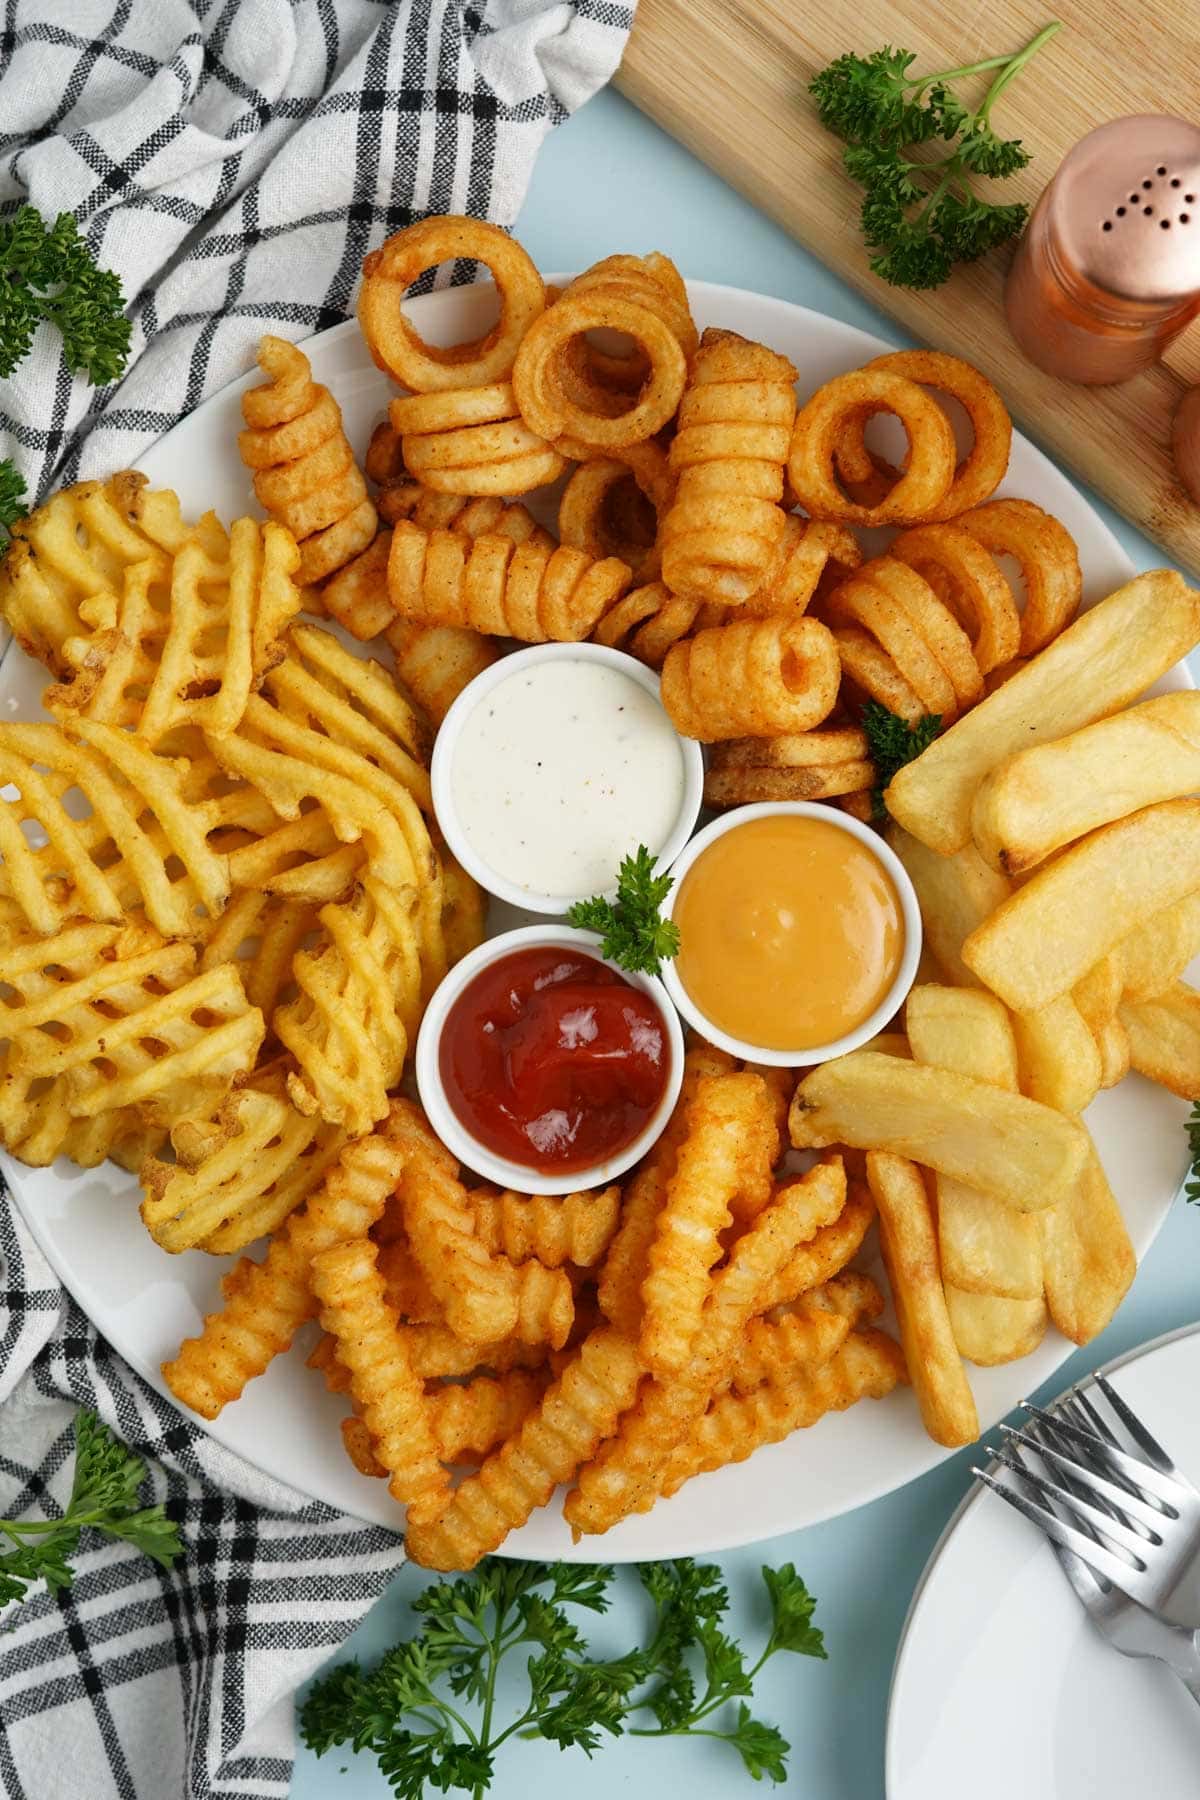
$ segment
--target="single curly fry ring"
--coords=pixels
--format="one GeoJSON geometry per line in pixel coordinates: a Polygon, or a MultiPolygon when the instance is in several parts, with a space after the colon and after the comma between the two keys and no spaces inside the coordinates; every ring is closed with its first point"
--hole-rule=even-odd
{"type": "Polygon", "coordinates": [[[868,525],[908,524],[925,518],[944,501],[954,479],[956,450],[953,432],[944,410],[922,388],[905,377],[869,367],[836,377],[817,391],[800,410],[793,430],[787,473],[798,502],[813,519],[868,525]],[[846,497],[835,478],[835,457],[840,435],[848,417],[865,420],[882,411],[897,416],[909,439],[908,462],[890,492],[876,505],[862,505],[846,497]]]}
{"type": "Polygon", "coordinates": [[[828,615],[838,623],[859,626],[871,634],[918,697],[925,711],[945,718],[956,711],[956,698],[953,685],[901,602],[870,579],[857,576],[840,585],[827,604],[828,615]]]}
{"type": "Polygon", "coordinates": [[[451,215],[422,220],[397,233],[366,258],[358,311],[361,327],[374,362],[400,383],[418,394],[506,381],[523,338],[547,305],[543,280],[526,252],[499,227],[477,219],[451,215]],[[424,272],[455,259],[475,260],[492,274],[500,301],[500,315],[495,325],[478,339],[447,348],[427,344],[403,313],[401,299],[424,272]]]}
{"type": "Polygon", "coordinates": [[[629,456],[584,460],[569,479],[560,501],[558,523],[560,540],[598,559],[616,555],[629,566],[638,584],[656,580],[661,566],[661,553],[657,545],[660,505],[655,497],[668,495],[671,485],[666,476],[666,458],[655,444],[637,446],[638,451],[654,451],[662,462],[661,469],[640,461],[632,451],[629,456]]]}
{"type": "Polygon", "coordinates": [[[601,453],[648,440],[673,417],[682,396],[686,378],[686,358],[679,341],[665,321],[641,305],[612,296],[569,292],[535,321],[522,342],[511,375],[521,415],[531,430],[552,441],[568,434],[579,438],[601,453]],[[599,326],[622,331],[635,340],[650,362],[647,377],[633,404],[613,417],[587,411],[568,397],[562,362],[571,341],[599,326]]]}
{"type": "Polygon", "coordinates": [[[1024,658],[1035,654],[1053,640],[1075,617],[1081,601],[1082,579],[1076,546],[1068,531],[1058,520],[1030,501],[1019,499],[996,500],[960,516],[954,523],[994,555],[1010,555],[1017,563],[1026,588],[1026,603],[1021,619],[1020,653],[1024,658]]]}
{"type": "Polygon", "coordinates": [[[891,554],[925,577],[972,636],[973,653],[982,676],[1010,661],[1019,652],[1021,631],[1020,619],[1011,589],[991,554],[963,529],[950,523],[916,527],[901,534],[890,547],[891,554]]]}
{"type": "MultiPolygon", "coordinates": [[[[923,515],[928,522],[945,522],[988,499],[1006,474],[1011,448],[1012,422],[997,389],[980,371],[961,359],[942,352],[912,350],[887,354],[866,365],[867,370],[883,370],[935,389],[958,401],[969,416],[974,434],[973,447],[957,469],[948,493],[937,507],[923,515]]],[[[836,467],[842,483],[857,501],[879,505],[891,490],[901,471],[867,449],[864,436],[865,420],[855,417],[846,420],[836,442],[836,467]]]]}
{"type": "Polygon", "coordinates": [[[959,705],[965,707],[975,704],[982,697],[983,680],[967,633],[954,615],[924,578],[904,563],[889,555],[874,560],[864,567],[863,573],[904,608],[914,626],[949,677],[959,705]]]}

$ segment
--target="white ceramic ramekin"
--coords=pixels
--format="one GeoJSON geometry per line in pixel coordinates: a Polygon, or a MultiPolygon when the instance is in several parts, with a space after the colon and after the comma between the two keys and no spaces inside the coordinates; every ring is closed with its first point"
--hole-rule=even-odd
{"type": "Polygon", "coordinates": [[[663,964],[663,983],[672,1000],[687,1021],[710,1042],[736,1057],[768,1065],[795,1068],[814,1066],[858,1048],[877,1033],[900,1007],[915,979],[922,943],[922,924],[918,900],[909,877],[896,855],[875,831],[841,810],[823,803],[781,802],[745,805],[732,810],[711,822],[693,837],[673,866],[674,885],[661,911],[669,918],[687,873],[699,857],[717,838],[756,819],[785,815],[813,818],[855,837],[871,851],[891,879],[900,902],[906,941],[897,974],[878,1007],[855,1028],[830,1043],[793,1050],[777,1050],[742,1041],[717,1027],[691,999],[673,962],[663,964]]]}
{"type": "Polygon", "coordinates": [[[617,970],[624,980],[651,996],[662,1016],[669,1057],[668,1078],[658,1107],[639,1136],[615,1156],[590,1167],[556,1175],[501,1158],[478,1142],[452,1109],[442,1083],[439,1054],[442,1029],[450,1009],[477,973],[501,958],[521,950],[549,946],[590,954],[601,962],[599,935],[562,925],[548,924],[512,930],[485,941],[460,961],[441,982],[427,1007],[416,1042],[415,1071],[421,1102],[437,1135],[464,1165],[503,1188],[531,1194],[562,1194],[605,1186],[643,1157],[662,1133],[678,1098],[683,1077],[684,1043],[679,1019],[661,982],[653,977],[617,970]]]}
{"type": "MultiPolygon", "coordinates": [[[[473,679],[452,704],[437,734],[432,757],[431,778],[434,809],[440,828],[457,860],[484,890],[526,911],[563,917],[574,902],[590,898],[590,894],[546,895],[524,889],[495,871],[480,857],[462,827],[454,803],[452,772],[454,758],[465,720],[495,687],[532,665],[549,661],[601,663],[618,669],[659,700],[659,680],[654,672],[628,654],[592,643],[549,643],[536,645],[503,657],[473,679]]],[[[702,750],[696,741],[679,737],[684,771],[684,787],[677,822],[656,856],[659,872],[668,868],[683,849],[695,825],[702,801],[704,773],[702,750]]],[[[610,894],[615,891],[615,868],[610,894]]],[[[630,855],[639,847],[630,843],[630,855]]]]}

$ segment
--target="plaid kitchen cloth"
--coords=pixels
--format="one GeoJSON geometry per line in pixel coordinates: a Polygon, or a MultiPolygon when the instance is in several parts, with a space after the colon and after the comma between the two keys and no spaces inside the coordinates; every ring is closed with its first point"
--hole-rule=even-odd
{"type": "MultiPolygon", "coordinates": [[[[110,0],[0,0],[0,216],[29,200],[47,218],[70,211],[102,263],[120,273],[133,317],[133,361],[121,384],[99,392],[69,377],[48,330],[0,395],[0,454],[14,458],[37,498],[54,483],[135,464],[140,451],[191,409],[249,367],[262,332],[299,340],[348,316],[363,253],[425,212],[466,211],[508,225],[515,219],[542,137],[610,78],[623,50],[636,0],[110,0]]],[[[403,1560],[400,1537],[306,1501],[224,1451],[123,1364],[62,1289],[0,1187],[0,1516],[55,1513],[69,1493],[75,1409],[88,1404],[151,1464],[145,1499],[163,1499],[186,1539],[186,1556],[168,1573],[111,1541],[85,1538],[72,1588],[56,1598],[39,1589],[0,1623],[0,1791],[6,1800],[163,1800],[285,1796],[291,1773],[293,1691],[355,1626],[403,1560]]]]}

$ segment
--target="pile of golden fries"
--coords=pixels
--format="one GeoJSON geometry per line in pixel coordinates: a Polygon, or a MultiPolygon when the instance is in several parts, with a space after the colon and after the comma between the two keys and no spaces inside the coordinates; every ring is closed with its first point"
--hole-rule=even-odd
{"type": "Polygon", "coordinates": [[[1007,467],[1012,427],[998,394],[970,364],[928,351],[883,356],[797,402],[791,362],[724,329],[695,330],[681,276],[664,256],[610,256],[557,293],[503,231],[453,217],[421,221],[368,257],[359,316],[372,356],[399,386],[359,465],[336,403],[295,346],[264,338],[238,444],[269,522],[183,521],[177,500],[132,472],[58,493],[19,527],[0,569],[0,614],[52,675],[45,722],[0,724],[0,977],[6,997],[0,1143],[26,1162],[118,1160],[142,1176],[144,1222],[164,1249],[229,1253],[268,1240],[223,1277],[223,1302],[164,1370],[181,1402],[212,1419],[314,1319],[323,1330],[307,1360],[346,1401],[345,1451],[406,1506],[410,1554],[437,1568],[470,1568],[566,1484],[565,1515],[575,1533],[604,1531],[687,1481],[910,1378],[929,1434],[947,1446],[972,1441],[979,1425],[965,1367],[1028,1355],[1051,1324],[1081,1344],[1108,1323],[1135,1270],[1127,1232],[1080,1114],[1132,1068],[1188,1100],[1200,1092],[1200,996],[1181,983],[1200,936],[1200,698],[1185,692],[1132,704],[1200,639],[1200,596],[1165,572],[1141,577],[1080,617],[1081,574],[1071,537],[1032,501],[992,497],[1007,467]],[[917,888],[927,951],[902,1019],[867,1048],[794,1079],[693,1043],[670,1126],[622,1187],[552,1199],[495,1193],[461,1170],[399,1088],[422,1009],[447,968],[483,935],[482,897],[444,849],[432,814],[428,762],[434,733],[458,693],[508,642],[592,638],[661,669],[663,700],[679,731],[709,743],[708,803],[817,798],[870,818],[876,772],[860,719],[869,699],[913,724],[936,712],[945,729],[887,788],[888,837],[917,888]],[[496,278],[501,318],[478,342],[444,349],[422,342],[400,304],[418,277],[450,257],[476,258],[496,278]],[[388,648],[395,675],[297,616],[304,609],[388,648]],[[878,1330],[886,1296],[866,1272],[875,1221],[903,1348],[878,1330]],[[863,435],[877,412],[905,425],[909,455],[894,466],[863,435]],[[555,537],[518,498],[562,479],[555,537]],[[852,527],[899,526],[888,552],[865,561],[852,527]],[[962,403],[975,431],[962,461],[939,394],[962,403]],[[621,332],[628,348],[600,348],[595,329],[621,332]]]}
{"type": "Polygon", "coordinates": [[[423,1006],[451,960],[479,939],[483,915],[478,893],[432,838],[427,722],[389,673],[317,627],[300,624],[299,554],[292,533],[273,522],[183,523],[176,497],[130,473],[62,491],[23,523],[0,569],[0,608],[20,640],[58,679],[44,694],[47,722],[0,724],[0,911],[5,925],[0,974],[6,990],[0,1137],[25,1162],[44,1165],[62,1153],[88,1167],[110,1155],[142,1175],[145,1225],[166,1250],[235,1251],[277,1227],[321,1179],[342,1146],[385,1116],[423,1006]]]}

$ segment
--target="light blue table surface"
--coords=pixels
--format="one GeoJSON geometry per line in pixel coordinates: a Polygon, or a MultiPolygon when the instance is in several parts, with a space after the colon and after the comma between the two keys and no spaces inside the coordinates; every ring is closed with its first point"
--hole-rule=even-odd
{"type": "MultiPolygon", "coordinates": [[[[811,1800],[881,1800],[888,1684],[907,1608],[928,1556],[969,1484],[972,1451],[964,1451],[898,1492],[834,1521],[729,1554],[720,1559],[734,1602],[734,1625],[756,1643],[764,1620],[758,1571],[762,1564],[793,1561],[817,1599],[829,1661],[777,1657],[756,1683],[755,1711],[778,1724],[793,1746],[787,1785],[770,1791],[811,1800]]],[[[786,297],[900,343],[908,341],[893,321],[876,310],[613,91],[602,94],[550,138],[541,154],[517,234],[542,267],[580,268],[611,252],[663,250],[689,275],[786,297]]],[[[506,1745],[492,1791],[498,1800],[597,1800],[614,1795],[639,1800],[664,1792],[705,1800],[757,1793],[733,1752],[712,1742],[623,1740],[606,1744],[593,1760],[540,1743],[506,1745]]],[[[1048,1393],[1133,1346],[1200,1317],[1200,1215],[1179,1199],[1112,1327],[1097,1342],[1072,1357],[1048,1393]]],[[[299,1751],[292,1800],[383,1800],[389,1791],[372,1758],[333,1752],[320,1759],[299,1751]]],[[[348,1643],[345,1652],[371,1661],[412,1627],[406,1601],[424,1582],[417,1570],[404,1570],[348,1643]]],[[[625,1573],[614,1610],[592,1635],[597,1647],[631,1648],[644,1625],[635,1577],[625,1573]]],[[[1139,569],[1164,564],[1161,552],[1097,500],[1096,505],[1139,569]]]]}

